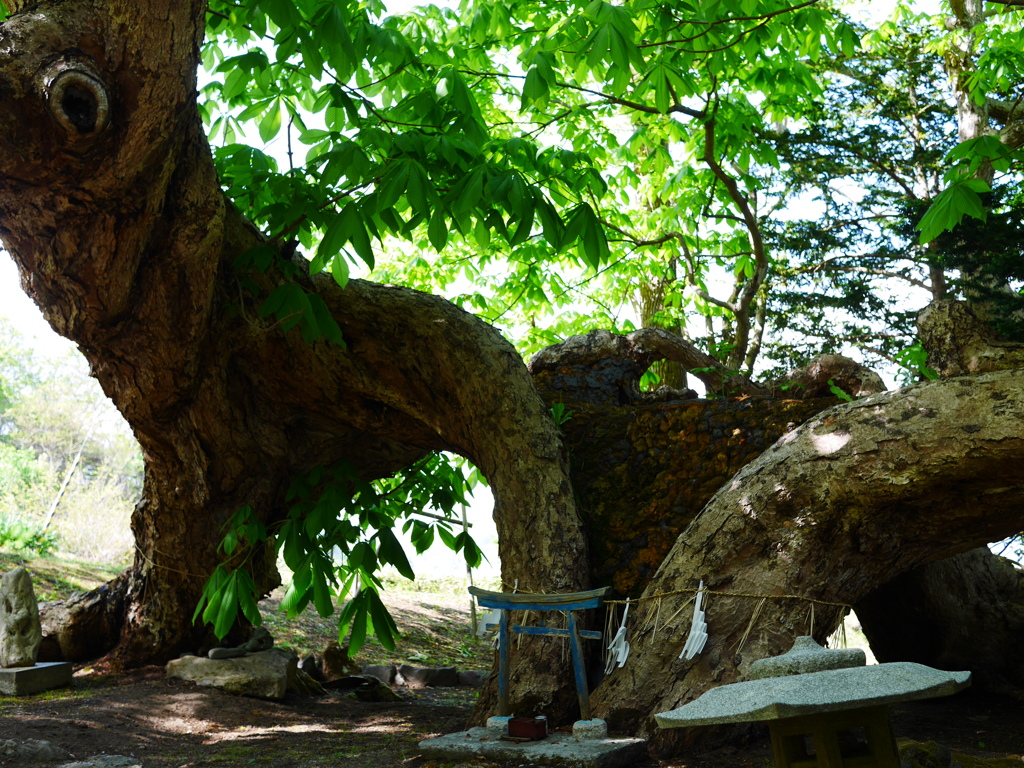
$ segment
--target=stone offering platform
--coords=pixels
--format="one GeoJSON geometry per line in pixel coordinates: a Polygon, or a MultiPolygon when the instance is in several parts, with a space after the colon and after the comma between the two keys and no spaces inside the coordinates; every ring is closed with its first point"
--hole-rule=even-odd
{"type": "Polygon", "coordinates": [[[516,742],[503,740],[492,731],[481,727],[420,741],[419,746],[424,756],[445,760],[473,760],[479,758],[501,761],[516,761],[528,765],[556,765],[568,768],[628,768],[646,756],[646,743],[643,739],[629,738],[581,739],[567,733],[553,732],[541,741],[516,742]]]}
{"type": "Polygon", "coordinates": [[[25,696],[52,689],[70,685],[72,678],[72,665],[68,662],[45,662],[26,667],[0,668],[0,694],[11,696],[25,696]]]}

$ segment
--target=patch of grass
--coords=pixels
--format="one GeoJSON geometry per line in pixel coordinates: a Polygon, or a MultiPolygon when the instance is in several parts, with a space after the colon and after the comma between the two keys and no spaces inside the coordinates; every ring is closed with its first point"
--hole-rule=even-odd
{"type": "Polygon", "coordinates": [[[27,696],[8,696],[0,695],[0,714],[8,714],[8,711],[22,710],[26,706],[34,703],[81,700],[88,700],[94,692],[90,689],[78,687],[73,684],[72,686],[44,691],[39,693],[27,696]]]}
{"type": "MultiPolygon", "coordinates": [[[[466,586],[466,579],[461,576],[442,576],[438,577],[422,576],[413,581],[406,579],[393,570],[389,568],[382,573],[381,581],[387,592],[405,594],[418,594],[422,593],[437,594],[461,594],[466,596],[466,602],[468,607],[469,598],[466,586]]],[[[495,591],[500,589],[500,578],[475,579],[474,583],[478,587],[495,591]]]]}
{"type": "MultiPolygon", "coordinates": [[[[388,607],[401,633],[394,650],[385,649],[372,635],[353,660],[360,665],[409,664],[421,667],[454,666],[461,670],[489,670],[495,658],[489,640],[478,639],[471,631],[470,601],[465,578],[460,576],[423,577],[411,582],[389,567],[381,575],[383,601],[388,607]]],[[[290,620],[277,609],[285,592],[283,586],[259,604],[263,621],[278,645],[289,648],[302,657],[310,655],[320,656],[329,642],[337,642],[337,619],[342,608],[338,604],[332,617],[320,617],[311,606],[302,614],[290,620]]],[[[477,586],[493,590],[500,589],[499,579],[477,580],[477,586]]],[[[280,561],[278,565],[286,586],[291,575],[280,561]]]]}
{"type": "MultiPolygon", "coordinates": [[[[409,592],[385,591],[381,597],[389,608],[401,634],[394,650],[385,649],[375,638],[369,638],[354,660],[360,664],[410,664],[423,667],[452,666],[465,670],[486,670],[492,666],[493,653],[490,643],[471,635],[469,601],[463,585],[459,591],[431,592],[409,592]]],[[[278,608],[283,591],[279,590],[260,604],[264,624],[275,638],[276,644],[290,648],[302,657],[309,655],[320,656],[327,643],[337,640],[337,614],[323,619],[311,609],[289,621],[278,608]]]]}
{"type": "Polygon", "coordinates": [[[93,563],[79,560],[47,556],[39,556],[0,550],[0,572],[6,572],[23,565],[30,573],[37,600],[43,602],[65,599],[76,593],[90,590],[116,577],[123,569],[117,566],[93,563]]]}
{"type": "Polygon", "coordinates": [[[211,765],[232,765],[230,766],[274,764],[280,761],[280,755],[275,754],[272,750],[268,752],[268,744],[262,743],[258,744],[228,744],[219,748],[216,754],[207,757],[211,765]]]}
{"type": "MultiPolygon", "coordinates": [[[[385,574],[383,600],[390,609],[401,633],[396,648],[391,652],[371,637],[355,659],[358,664],[410,664],[423,667],[453,666],[465,670],[487,670],[493,664],[493,652],[489,641],[478,639],[470,631],[470,605],[465,580],[459,577],[425,578],[411,582],[395,574],[385,574]]],[[[30,571],[37,599],[41,602],[65,599],[78,592],[90,590],[116,577],[121,571],[119,567],[71,559],[12,552],[0,552],[0,573],[23,565],[30,571]]],[[[312,655],[320,656],[327,643],[337,640],[337,617],[340,609],[331,617],[321,618],[311,606],[301,615],[289,620],[277,609],[284,590],[278,590],[260,604],[264,623],[275,639],[276,644],[293,650],[301,657],[312,655]]],[[[483,588],[498,589],[498,583],[482,582],[483,588]]]]}

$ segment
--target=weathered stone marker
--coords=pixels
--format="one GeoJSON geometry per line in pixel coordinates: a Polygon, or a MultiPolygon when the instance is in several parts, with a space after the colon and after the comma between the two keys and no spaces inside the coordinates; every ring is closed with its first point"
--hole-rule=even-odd
{"type": "Polygon", "coordinates": [[[42,634],[37,603],[32,586],[30,575],[26,569],[20,567],[0,577],[0,666],[4,668],[34,666],[42,638],[42,634]]]}
{"type": "Polygon", "coordinates": [[[26,569],[20,567],[0,577],[0,693],[7,695],[26,695],[66,685],[71,682],[72,670],[71,665],[65,662],[35,663],[42,637],[38,606],[33,589],[30,575],[26,569]]]}
{"type": "Polygon", "coordinates": [[[854,649],[826,650],[809,637],[798,637],[789,653],[755,662],[751,668],[751,680],[711,689],[694,701],[678,709],[654,715],[659,726],[664,728],[760,721],[769,721],[776,768],[899,768],[899,760],[889,720],[888,703],[949,695],[969,686],[970,672],[945,672],[908,661],[865,666],[864,652],[854,649]]]}

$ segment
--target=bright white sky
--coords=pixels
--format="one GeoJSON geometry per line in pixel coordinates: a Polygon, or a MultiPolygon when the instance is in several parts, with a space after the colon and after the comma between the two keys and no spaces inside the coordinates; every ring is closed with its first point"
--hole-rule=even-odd
{"type": "Polygon", "coordinates": [[[49,356],[61,355],[76,347],[73,343],[57,335],[43,317],[39,309],[21,288],[18,271],[11,257],[4,251],[0,250],[0,315],[9,319],[14,327],[30,340],[36,349],[49,356]]]}

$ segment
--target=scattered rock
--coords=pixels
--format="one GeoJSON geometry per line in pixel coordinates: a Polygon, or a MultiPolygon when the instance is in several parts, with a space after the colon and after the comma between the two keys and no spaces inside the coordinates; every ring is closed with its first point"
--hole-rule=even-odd
{"type": "Polygon", "coordinates": [[[482,687],[487,674],[486,672],[471,670],[458,671],[458,685],[478,689],[482,687]]]}
{"type": "Polygon", "coordinates": [[[327,695],[327,691],[320,682],[316,680],[300,668],[297,667],[294,672],[288,683],[288,690],[301,695],[315,697],[319,697],[327,695]]]}
{"type": "Polygon", "coordinates": [[[353,675],[329,681],[323,685],[327,689],[340,691],[366,702],[382,702],[403,701],[401,697],[379,679],[371,675],[353,675]]]}
{"type": "Polygon", "coordinates": [[[407,665],[401,665],[397,671],[411,688],[436,687],[455,687],[459,685],[459,677],[458,670],[454,667],[432,668],[418,668],[407,665]]]}
{"type": "Polygon", "coordinates": [[[30,667],[35,665],[42,637],[38,606],[28,571],[22,566],[0,576],[0,667],[6,668],[23,667],[30,667]]]}
{"type": "Polygon", "coordinates": [[[358,700],[365,702],[395,702],[404,700],[399,695],[388,686],[373,676],[362,676],[366,682],[353,690],[353,693],[358,700]]]}
{"type": "Polygon", "coordinates": [[[359,675],[353,675],[327,681],[322,685],[325,689],[342,692],[349,692],[360,686],[365,684],[369,676],[359,675]]]}
{"type": "Polygon", "coordinates": [[[184,657],[170,661],[166,666],[167,676],[193,682],[197,684],[221,689],[233,694],[278,700],[282,699],[297,670],[297,657],[287,650],[276,648],[236,658],[217,660],[199,657],[184,657]]]}
{"type": "Polygon", "coordinates": [[[951,761],[951,753],[949,749],[932,741],[922,743],[918,742],[899,743],[900,768],[949,768],[951,761]]]}
{"type": "Polygon", "coordinates": [[[367,665],[362,668],[362,674],[375,677],[385,684],[391,686],[398,684],[398,674],[397,667],[393,665],[367,665]]]}
{"type": "Polygon", "coordinates": [[[130,757],[119,755],[100,755],[90,757],[83,761],[67,763],[57,767],[59,768],[142,768],[142,762],[134,757],[130,757]]]}
{"type": "MultiPolygon", "coordinates": [[[[357,686],[356,681],[371,677],[388,687],[406,685],[413,688],[465,686],[475,688],[481,688],[487,672],[475,671],[460,671],[454,667],[432,668],[420,668],[404,664],[400,666],[390,665],[365,665],[358,672],[336,676],[325,675],[324,687],[333,690],[347,690],[357,686]]],[[[340,659],[339,650],[352,667],[344,648],[339,648],[333,642],[325,651],[324,663],[325,673],[329,670],[327,663],[328,654],[334,645],[333,653],[340,659]]],[[[313,661],[311,656],[309,660],[311,666],[313,661]]]]}
{"type": "Polygon", "coordinates": [[[268,650],[272,648],[274,643],[273,637],[265,627],[257,627],[249,640],[234,648],[218,647],[210,649],[207,654],[208,658],[216,660],[221,659],[237,658],[249,654],[268,650]]]}
{"type": "Polygon", "coordinates": [[[207,654],[207,658],[215,660],[235,658],[245,656],[247,652],[241,647],[232,648],[216,647],[209,650],[207,654]]]}
{"type": "Polygon", "coordinates": [[[572,729],[572,734],[575,739],[582,740],[604,740],[608,738],[608,729],[606,721],[602,719],[597,718],[586,720],[579,720],[574,723],[572,729]]]}
{"type": "Polygon", "coordinates": [[[451,687],[462,686],[474,688],[481,688],[488,672],[472,670],[460,671],[454,667],[434,668],[420,668],[409,665],[365,665],[360,674],[372,676],[389,686],[406,685],[412,688],[437,687],[451,687]]]}
{"type": "Polygon", "coordinates": [[[331,642],[325,648],[322,655],[322,672],[326,680],[333,680],[361,673],[361,666],[349,658],[348,645],[341,646],[336,642],[331,642]]]}
{"type": "Polygon", "coordinates": [[[14,740],[0,740],[0,756],[14,761],[37,762],[48,762],[69,758],[70,754],[48,741],[30,739],[23,742],[18,742],[14,740]]]}

